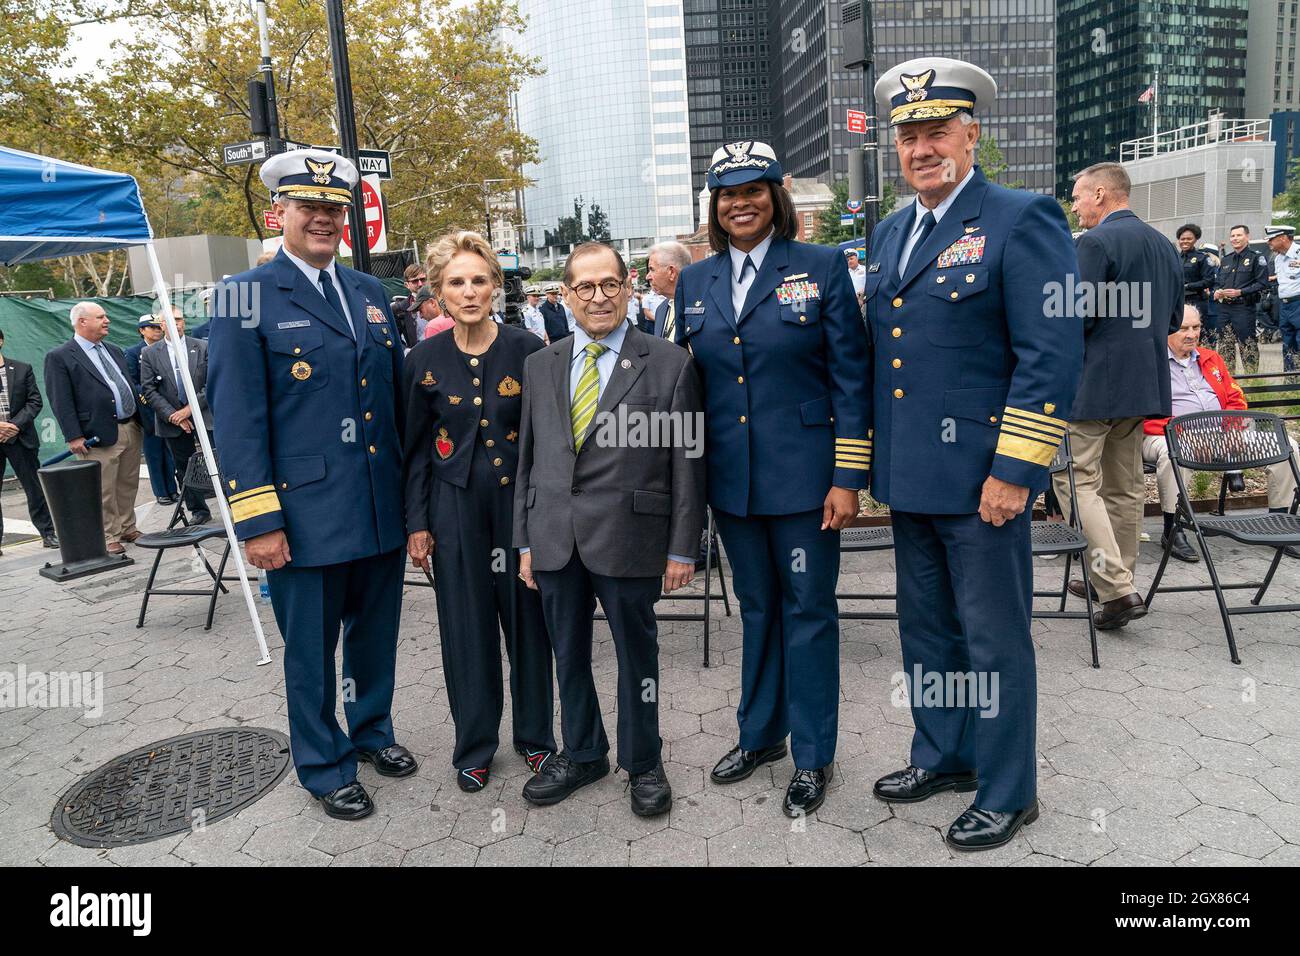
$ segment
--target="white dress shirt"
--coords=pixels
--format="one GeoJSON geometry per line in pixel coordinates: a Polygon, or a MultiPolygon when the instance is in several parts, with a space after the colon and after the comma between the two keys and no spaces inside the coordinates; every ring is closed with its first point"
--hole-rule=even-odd
{"type": "Polygon", "coordinates": [[[353,333],[356,337],[356,326],[348,304],[347,296],[338,280],[336,269],[336,264],[332,259],[325,270],[318,269],[290,252],[287,248],[281,246],[283,252],[298,268],[304,275],[315,290],[320,293],[319,275],[323,271],[327,273],[337,293],[344,312],[344,317],[353,333]]]}
{"type": "Polygon", "coordinates": [[[772,231],[756,246],[748,252],[740,251],[733,246],[729,247],[732,268],[731,273],[732,299],[735,317],[737,321],[744,306],[749,289],[753,282],[771,244],[774,232],[772,231]],[[742,279],[741,274],[746,256],[753,262],[753,268],[742,279]]]}
{"type": "Polygon", "coordinates": [[[909,262],[912,251],[918,240],[922,219],[927,211],[933,214],[936,229],[946,212],[952,205],[960,193],[973,177],[974,165],[966,175],[948,195],[933,209],[929,209],[923,205],[919,193],[914,199],[914,217],[911,231],[900,255],[898,274],[901,278],[909,262]]]}

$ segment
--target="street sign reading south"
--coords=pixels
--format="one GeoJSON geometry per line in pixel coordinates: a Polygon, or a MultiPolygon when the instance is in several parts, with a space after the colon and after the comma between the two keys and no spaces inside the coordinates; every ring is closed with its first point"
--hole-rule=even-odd
{"type": "Polygon", "coordinates": [[[266,159],[268,154],[266,141],[256,140],[223,146],[223,165],[230,165],[248,164],[262,161],[266,159]]]}

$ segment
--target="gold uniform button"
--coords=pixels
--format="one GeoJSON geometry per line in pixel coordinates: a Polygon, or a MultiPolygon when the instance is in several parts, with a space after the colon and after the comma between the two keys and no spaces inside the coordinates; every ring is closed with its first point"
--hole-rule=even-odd
{"type": "Polygon", "coordinates": [[[371,412],[367,411],[364,416],[365,420],[368,421],[372,420],[373,416],[371,412]]]}
{"type": "Polygon", "coordinates": [[[738,380],[737,378],[738,383],[743,384],[744,382],[744,377],[742,376],[738,376],[738,380]]]}
{"type": "Polygon", "coordinates": [[[502,476],[499,483],[503,486],[510,484],[510,477],[502,476]]]}
{"type": "Polygon", "coordinates": [[[360,386],[363,388],[367,386],[367,379],[363,377],[360,381],[360,386]]]}
{"type": "Polygon", "coordinates": [[[477,406],[482,404],[482,398],[479,396],[475,396],[473,400],[473,404],[477,406]]]}
{"type": "Polygon", "coordinates": [[[747,422],[747,417],[743,415],[739,417],[739,422],[743,424],[747,422]]]}
{"type": "Polygon", "coordinates": [[[901,307],[903,301],[901,297],[897,297],[892,300],[892,306],[895,308],[901,307]]]}
{"type": "Polygon", "coordinates": [[[938,276],[936,280],[937,284],[942,284],[946,281],[946,277],[941,275],[942,276],[938,276]]]}
{"type": "Polygon", "coordinates": [[[377,452],[376,446],[370,444],[369,449],[369,450],[371,454],[376,454],[377,452]]]}
{"type": "Polygon", "coordinates": [[[385,345],[391,348],[392,344],[392,340],[386,340],[385,345]]]}
{"type": "Polygon", "coordinates": [[[901,337],[902,333],[903,335],[901,328],[897,327],[893,327],[891,335],[895,338],[901,337]]]}
{"type": "Polygon", "coordinates": [[[480,379],[476,377],[472,380],[473,385],[478,386],[480,385],[480,379]]]}
{"type": "Polygon", "coordinates": [[[992,423],[996,424],[998,422],[998,418],[995,414],[989,418],[990,423],[992,423]]]}
{"type": "Polygon", "coordinates": [[[494,447],[495,443],[493,439],[488,439],[485,443],[486,447],[494,447]]]}
{"type": "Polygon", "coordinates": [[[478,358],[471,358],[470,363],[471,367],[476,367],[480,364],[478,358]]]}
{"type": "Polygon", "coordinates": [[[806,317],[801,315],[799,320],[802,324],[806,322],[806,317]]]}
{"type": "Polygon", "coordinates": [[[293,350],[293,354],[298,355],[296,354],[301,354],[301,348],[296,346],[293,350]]]}
{"type": "Polygon", "coordinates": [[[893,394],[895,398],[900,399],[904,396],[904,392],[900,387],[894,390],[893,394]]]}
{"type": "Polygon", "coordinates": [[[498,457],[493,460],[493,465],[498,467],[502,465],[504,459],[498,457]]]}
{"type": "Polygon", "coordinates": [[[955,300],[955,299],[959,298],[959,293],[955,291],[954,290],[951,294],[950,292],[950,298],[955,300]]]}
{"type": "Polygon", "coordinates": [[[892,366],[895,368],[901,368],[903,363],[902,363],[901,359],[895,358],[892,362],[892,366]]]}
{"type": "Polygon", "coordinates": [[[737,345],[741,344],[741,339],[738,337],[733,337],[733,344],[737,345]]]}
{"type": "Polygon", "coordinates": [[[287,483],[283,482],[282,482],[280,486],[281,490],[287,490],[287,483]]]}
{"type": "Polygon", "coordinates": [[[489,425],[489,421],[485,419],[481,419],[480,422],[480,426],[482,427],[486,427],[489,425]]]}

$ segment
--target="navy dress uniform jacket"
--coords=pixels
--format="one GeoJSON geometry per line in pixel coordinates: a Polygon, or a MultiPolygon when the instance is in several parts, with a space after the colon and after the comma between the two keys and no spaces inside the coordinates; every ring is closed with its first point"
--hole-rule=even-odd
{"type": "Polygon", "coordinates": [[[922,245],[914,247],[901,280],[897,265],[916,212],[913,203],[883,220],[873,232],[865,289],[865,314],[874,349],[874,440],[873,497],[897,511],[931,514],[967,514],[977,512],[983,485],[990,475],[1037,493],[1047,486],[1048,468],[1062,439],[1081,364],[1082,322],[1066,304],[1059,315],[1045,315],[1045,295],[1078,269],[1065,216],[1053,198],[989,184],[978,168],[922,245]],[[1043,242],[1052,232],[1067,241],[1043,242]]]}
{"type": "Polygon", "coordinates": [[[239,540],[284,528],[295,567],[324,566],[382,554],[404,546],[406,539],[402,508],[401,435],[404,411],[400,395],[402,356],[400,334],[390,312],[387,295],[378,279],[336,264],[336,268],[361,343],[359,348],[347,324],[283,252],[266,264],[226,280],[215,289],[207,396],[212,407],[219,464],[239,540]],[[252,302],[252,315],[239,316],[240,302],[252,302]]]}
{"type": "Polygon", "coordinates": [[[155,415],[143,392],[140,370],[140,364],[142,352],[149,344],[143,339],[123,351],[128,371],[128,380],[136,390],[136,400],[143,430],[146,436],[154,436],[156,432],[154,427],[155,415]]]}
{"type": "Polygon", "coordinates": [[[737,319],[732,301],[731,257],[723,253],[686,267],[679,278],[675,298],[676,340],[692,349],[705,390],[708,502],[713,508],[734,515],[785,515],[821,509],[830,488],[865,489],[871,460],[870,411],[867,341],[851,280],[838,249],[790,241],[773,237],[737,319]]]}

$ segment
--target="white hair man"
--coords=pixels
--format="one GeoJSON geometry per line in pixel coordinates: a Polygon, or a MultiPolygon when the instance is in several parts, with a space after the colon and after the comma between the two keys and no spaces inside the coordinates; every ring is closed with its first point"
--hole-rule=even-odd
{"type": "Polygon", "coordinates": [[[683,271],[692,261],[691,253],[683,243],[676,241],[665,241],[655,245],[649,250],[647,276],[652,290],[664,299],[655,306],[654,319],[654,336],[677,342],[675,293],[678,279],[683,271]]]}

